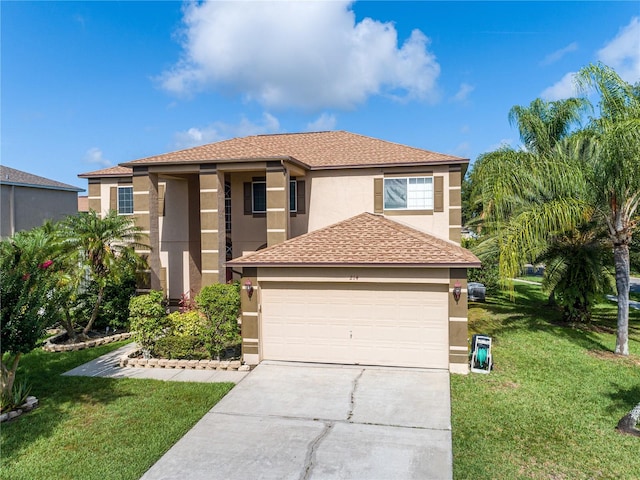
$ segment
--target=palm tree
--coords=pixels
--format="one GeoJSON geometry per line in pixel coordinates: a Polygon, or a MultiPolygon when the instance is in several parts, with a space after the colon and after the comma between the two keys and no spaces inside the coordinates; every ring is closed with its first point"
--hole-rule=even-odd
{"type": "MultiPolygon", "coordinates": [[[[550,151],[543,145],[552,145],[548,142],[529,139],[530,132],[567,132],[562,129],[534,129],[530,120],[525,124],[523,140],[533,151],[519,152],[508,148],[481,157],[479,177],[482,181],[480,189],[485,220],[499,240],[501,274],[507,278],[517,275],[522,264],[541,255],[553,241],[590,223],[596,231],[606,232],[609,248],[613,248],[618,305],[616,353],[628,356],[629,245],[638,226],[638,209],[640,202],[640,104],[639,87],[627,84],[610,68],[600,64],[587,66],[578,73],[577,78],[583,89],[595,88],[600,95],[600,116],[591,120],[588,127],[556,142],[550,151]]],[[[512,110],[512,118],[529,119],[530,113],[551,111],[541,101],[532,103],[531,111],[512,110]]]]}
{"type": "Polygon", "coordinates": [[[618,304],[616,354],[629,355],[628,340],[630,257],[629,247],[639,224],[640,187],[640,83],[633,86],[622,80],[614,70],[602,64],[593,64],[581,69],[577,76],[578,85],[584,90],[595,89],[600,95],[600,117],[592,120],[584,135],[589,154],[583,158],[588,172],[587,178],[590,196],[590,203],[594,210],[594,215],[606,228],[613,250],[618,304]]]}
{"type": "Polygon", "coordinates": [[[70,217],[62,224],[60,233],[64,240],[65,249],[75,263],[97,286],[97,297],[89,320],[83,329],[82,334],[86,336],[97,318],[107,284],[111,281],[117,280],[128,271],[140,269],[143,261],[135,251],[135,247],[150,248],[141,243],[140,228],[136,226],[132,217],[118,215],[116,211],[111,210],[103,219],[94,211],[83,213],[70,217]]]}
{"type": "Polygon", "coordinates": [[[540,99],[533,100],[528,107],[514,106],[509,113],[509,120],[511,124],[519,129],[520,136],[525,148],[536,155],[549,156],[559,142],[570,134],[573,126],[580,121],[582,112],[588,107],[588,100],[581,98],[572,98],[564,100],[547,102],[540,99]]]}

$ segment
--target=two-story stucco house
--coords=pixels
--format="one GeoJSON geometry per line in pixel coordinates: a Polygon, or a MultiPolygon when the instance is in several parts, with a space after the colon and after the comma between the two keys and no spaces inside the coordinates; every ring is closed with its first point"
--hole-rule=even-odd
{"type": "Polygon", "coordinates": [[[114,208],[124,215],[133,215],[148,237],[151,250],[141,252],[149,257],[150,288],[162,289],[174,303],[184,292],[197,291],[206,284],[241,279],[243,360],[252,365],[266,359],[317,362],[443,368],[465,373],[468,362],[466,268],[480,266],[477,257],[460,247],[461,217],[461,181],[469,160],[401,145],[343,131],[313,133],[260,135],[228,140],[124,163],[117,167],[79,175],[89,181],[89,208],[102,213],[114,208]]]}

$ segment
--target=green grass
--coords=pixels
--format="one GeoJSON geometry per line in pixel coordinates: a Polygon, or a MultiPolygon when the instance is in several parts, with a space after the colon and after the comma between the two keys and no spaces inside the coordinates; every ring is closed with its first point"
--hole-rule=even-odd
{"type": "Polygon", "coordinates": [[[68,479],[137,479],[157,460],[233,387],[230,383],[208,384],[158,381],[154,380],[77,377],[64,377],[59,375],[123,344],[119,343],[78,352],[52,353],[37,350],[23,357],[19,370],[20,379],[27,379],[40,403],[38,408],[14,421],[2,424],[1,437],[0,476],[7,480],[68,479]]]}
{"type": "Polygon", "coordinates": [[[543,277],[539,275],[524,275],[519,277],[518,278],[518,279],[538,283],[542,283],[543,277]]]}
{"type": "Polygon", "coordinates": [[[546,298],[535,285],[516,284],[515,304],[505,297],[492,298],[485,304],[473,304],[469,311],[471,333],[484,333],[492,336],[495,367],[489,375],[452,376],[452,411],[454,474],[455,479],[579,479],[604,478],[637,479],[640,472],[640,442],[638,438],[618,434],[613,427],[640,399],[640,312],[632,309],[630,321],[630,358],[613,357],[616,305],[603,302],[595,309],[592,325],[580,328],[571,328],[560,324],[560,312],[544,306],[546,298]]]}

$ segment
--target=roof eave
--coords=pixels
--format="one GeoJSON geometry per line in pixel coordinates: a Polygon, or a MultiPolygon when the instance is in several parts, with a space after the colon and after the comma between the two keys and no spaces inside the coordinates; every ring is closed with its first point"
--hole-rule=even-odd
{"type": "Polygon", "coordinates": [[[31,188],[45,189],[62,191],[77,192],[82,192],[86,190],[79,187],[71,186],[66,187],[62,186],[46,185],[25,183],[6,181],[2,181],[0,184],[3,185],[31,188]]]}
{"type": "Polygon", "coordinates": [[[133,172],[123,172],[119,173],[99,174],[97,174],[86,173],[76,175],[80,178],[86,179],[95,178],[110,178],[127,177],[131,177],[133,176],[133,172]]]}
{"type": "Polygon", "coordinates": [[[458,262],[430,263],[392,263],[388,262],[370,263],[345,263],[323,262],[311,262],[307,263],[293,262],[240,262],[232,260],[224,264],[229,266],[240,267],[309,267],[350,267],[367,268],[384,267],[407,268],[480,268],[481,262],[458,262]]]}
{"type": "Polygon", "coordinates": [[[403,167],[430,166],[439,165],[468,164],[470,159],[459,159],[426,161],[413,162],[391,163],[361,164],[341,165],[314,166],[310,167],[311,171],[320,170],[356,169],[382,168],[403,167]]]}
{"type": "Polygon", "coordinates": [[[291,156],[264,156],[262,157],[253,157],[249,158],[245,157],[235,158],[227,158],[190,160],[160,161],[151,161],[137,160],[129,162],[120,163],[119,166],[130,168],[169,165],[191,165],[215,163],[243,163],[277,161],[286,161],[308,170],[312,168],[305,163],[291,156]]]}

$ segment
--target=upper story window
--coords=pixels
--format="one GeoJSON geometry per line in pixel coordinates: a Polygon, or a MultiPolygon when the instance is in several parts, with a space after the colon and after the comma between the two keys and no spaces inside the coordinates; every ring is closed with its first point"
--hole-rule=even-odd
{"type": "Polygon", "coordinates": [[[133,206],[133,186],[125,186],[123,187],[118,187],[117,206],[118,214],[123,215],[129,215],[134,213],[133,206]]]}
{"type": "Polygon", "coordinates": [[[252,213],[266,213],[266,181],[252,181],[252,213]]]}
{"type": "Polygon", "coordinates": [[[393,177],[384,179],[384,210],[433,210],[434,202],[433,177],[393,177]]]}
{"type": "MultiPolygon", "coordinates": [[[[252,182],[252,213],[266,213],[266,181],[259,180],[252,182]]],[[[297,212],[297,188],[296,179],[291,179],[289,186],[290,187],[289,194],[289,206],[290,212],[297,212]]]]}

